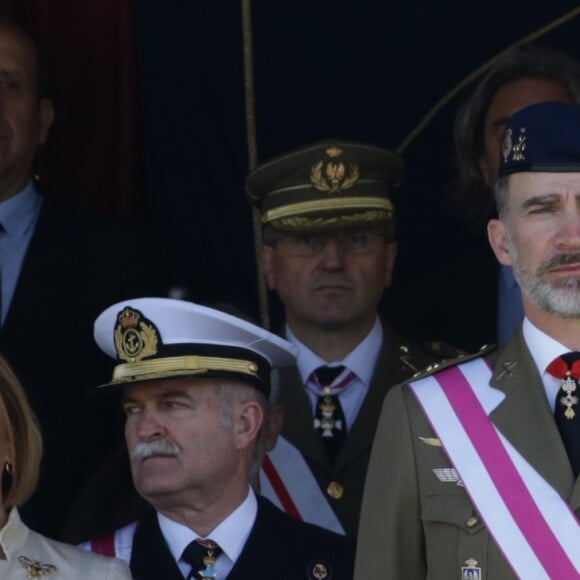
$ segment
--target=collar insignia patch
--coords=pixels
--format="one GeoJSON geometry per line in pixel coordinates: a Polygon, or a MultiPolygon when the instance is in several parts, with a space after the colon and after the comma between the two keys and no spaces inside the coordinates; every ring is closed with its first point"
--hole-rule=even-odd
{"type": "Polygon", "coordinates": [[[506,373],[507,375],[510,379],[514,379],[514,375],[511,371],[518,365],[517,361],[510,361],[503,363],[503,369],[499,374],[497,377],[497,380],[501,380],[505,377],[506,373]]]}

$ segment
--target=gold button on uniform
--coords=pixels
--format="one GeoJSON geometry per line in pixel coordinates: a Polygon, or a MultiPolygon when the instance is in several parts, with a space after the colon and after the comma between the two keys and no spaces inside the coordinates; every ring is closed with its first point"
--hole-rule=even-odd
{"type": "Polygon", "coordinates": [[[344,491],[344,486],[337,482],[333,481],[328,484],[327,490],[327,494],[332,498],[337,500],[342,498],[344,491]]]}
{"type": "Polygon", "coordinates": [[[466,526],[472,528],[470,527],[474,527],[478,522],[478,518],[477,517],[473,515],[474,516],[469,517],[466,522],[466,526]]]}

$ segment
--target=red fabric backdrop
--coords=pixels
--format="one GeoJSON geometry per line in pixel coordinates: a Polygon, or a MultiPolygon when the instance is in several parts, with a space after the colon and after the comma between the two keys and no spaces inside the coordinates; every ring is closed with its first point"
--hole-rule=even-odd
{"type": "Polygon", "coordinates": [[[0,0],[0,8],[27,25],[46,51],[52,74],[52,94],[56,111],[56,116],[47,147],[40,157],[38,172],[42,181],[47,184],[49,194],[81,210],[94,211],[122,219],[133,219],[139,212],[137,177],[137,95],[132,2],[128,0],[15,0],[0,0]]]}

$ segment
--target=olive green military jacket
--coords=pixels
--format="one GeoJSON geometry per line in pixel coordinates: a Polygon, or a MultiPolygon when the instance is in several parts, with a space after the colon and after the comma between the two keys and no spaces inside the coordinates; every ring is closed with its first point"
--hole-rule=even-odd
{"type": "Polygon", "coordinates": [[[331,463],[319,434],[313,427],[313,415],[312,406],[303,386],[297,368],[291,367],[279,370],[280,390],[279,402],[284,406],[284,420],[281,435],[299,450],[347,534],[356,536],[366,473],[372,445],[384,398],[391,386],[407,379],[432,362],[441,360],[446,352],[440,352],[436,343],[423,347],[404,340],[388,327],[383,324],[385,340],[376,365],[368,392],[333,466],[331,463]]]}
{"type": "MultiPolygon", "coordinates": [[[[397,386],[391,390],[384,403],[369,466],[361,514],[355,573],[355,580],[418,580],[424,578],[431,580],[462,580],[462,569],[470,559],[477,562],[483,580],[500,580],[517,578],[471,503],[464,488],[458,481],[442,481],[433,470],[452,467],[413,394],[407,386],[397,386]]],[[[493,423],[522,455],[570,505],[575,512],[580,514],[580,483],[576,482],[545,394],[542,381],[520,332],[490,361],[494,369],[490,385],[506,394],[505,398],[489,417],[493,423]]]]}

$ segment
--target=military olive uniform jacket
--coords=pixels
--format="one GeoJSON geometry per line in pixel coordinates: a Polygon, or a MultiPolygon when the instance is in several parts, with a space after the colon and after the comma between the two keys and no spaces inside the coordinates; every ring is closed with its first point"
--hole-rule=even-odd
{"type": "Polygon", "coordinates": [[[319,434],[313,429],[313,409],[296,367],[280,369],[280,393],[279,402],[284,406],[284,420],[281,435],[300,451],[348,536],[356,535],[365,478],[372,445],[384,397],[391,386],[408,379],[429,364],[442,358],[424,348],[406,341],[389,328],[383,325],[385,340],[379,355],[368,392],[334,465],[330,462],[319,434]]]}
{"type": "MultiPolygon", "coordinates": [[[[447,580],[461,577],[461,569],[469,559],[476,560],[484,579],[502,580],[517,578],[473,507],[463,487],[455,482],[441,482],[432,470],[451,466],[441,447],[421,439],[436,437],[409,387],[397,386],[389,394],[384,404],[369,467],[362,509],[355,574],[355,579],[414,579],[447,580]]],[[[580,515],[580,483],[576,482],[545,394],[544,387],[520,330],[492,362],[494,371],[489,384],[505,393],[506,397],[490,415],[492,422],[533,467],[570,505],[580,515]]]]}

